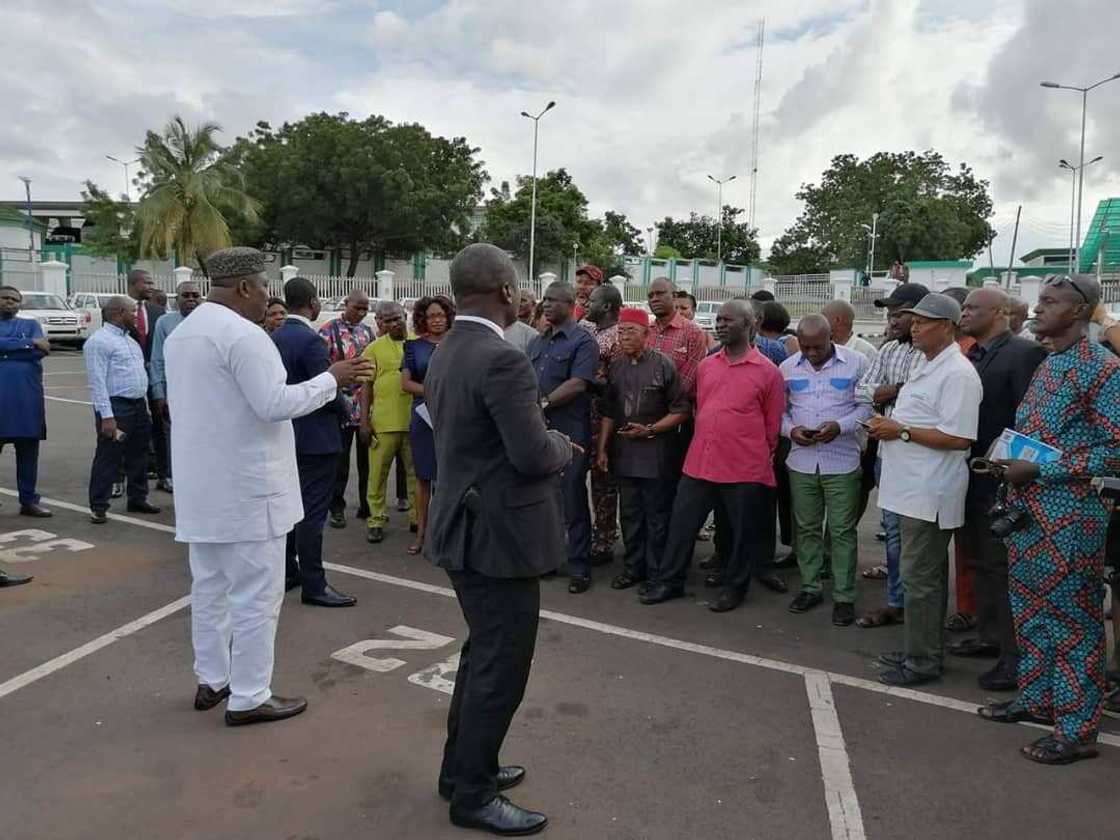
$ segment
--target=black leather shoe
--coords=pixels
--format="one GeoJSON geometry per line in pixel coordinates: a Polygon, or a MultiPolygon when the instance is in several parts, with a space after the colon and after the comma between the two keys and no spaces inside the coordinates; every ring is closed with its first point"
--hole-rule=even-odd
{"type": "Polygon", "coordinates": [[[684,593],[683,587],[670,585],[663,583],[653,583],[648,585],[644,592],[640,595],[639,600],[643,605],[654,605],[666,602],[673,599],[683,597],[684,593]]]}
{"type": "Polygon", "coordinates": [[[113,483],[111,490],[111,498],[121,498],[124,494],[124,483],[113,483]]]}
{"type": "Polygon", "coordinates": [[[10,573],[0,569],[0,588],[7,587],[12,587],[28,583],[33,580],[33,576],[27,575],[22,575],[10,573]]]}
{"type": "Polygon", "coordinates": [[[418,534],[418,523],[410,523],[409,528],[409,532],[412,534],[418,534]]]}
{"type": "Polygon", "coordinates": [[[106,524],[108,521],[107,515],[105,511],[95,511],[91,513],[89,520],[92,524],[99,525],[106,524]]]}
{"type": "Polygon", "coordinates": [[[569,579],[568,590],[570,594],[581,594],[586,592],[591,588],[592,580],[590,576],[574,576],[569,579]]]}
{"type": "Polygon", "coordinates": [[[996,692],[1013,691],[1018,689],[1017,674],[1017,669],[1008,665],[1001,661],[994,668],[978,676],[978,684],[983,690],[996,692]]]}
{"type": "Polygon", "coordinates": [[[881,664],[890,667],[897,667],[903,665],[906,659],[906,655],[905,651],[889,651],[881,654],[877,657],[877,661],[881,664]]]}
{"type": "Polygon", "coordinates": [[[157,481],[156,485],[156,489],[169,494],[173,494],[173,483],[171,478],[165,478],[157,481]]]}
{"type": "MultiPolygon", "coordinates": [[[[499,767],[496,779],[498,791],[503,791],[515,787],[524,780],[526,773],[525,767],[511,765],[499,767]]],[[[441,779],[438,785],[438,791],[441,798],[451,801],[454,791],[454,785],[441,779]]]]}
{"type": "Polygon", "coordinates": [[[718,570],[710,573],[705,577],[704,584],[706,588],[721,588],[724,584],[724,574],[722,570],[718,570]]]}
{"type": "Polygon", "coordinates": [[[879,681],[887,685],[902,687],[911,687],[920,685],[940,679],[940,674],[917,672],[911,670],[904,665],[899,665],[891,669],[879,673],[879,681]]]}
{"type": "Polygon", "coordinates": [[[372,527],[368,529],[367,536],[367,543],[376,544],[383,542],[384,538],[384,530],[380,527],[372,527]]]}
{"type": "Polygon", "coordinates": [[[127,505],[127,511],[130,512],[149,515],[160,514],[161,508],[151,504],[146,501],[142,502],[129,502],[127,505]]]}
{"type": "Polygon", "coordinates": [[[998,658],[1001,650],[997,644],[984,642],[978,639],[965,639],[960,641],[951,643],[946,646],[946,650],[951,656],[967,658],[998,658]]]}
{"type": "Polygon", "coordinates": [[[823,597],[820,593],[816,593],[801,591],[795,598],[788,608],[791,613],[804,613],[814,608],[823,602],[823,597]]]}
{"type": "Polygon", "coordinates": [[[242,711],[232,711],[227,709],[225,713],[225,721],[228,726],[238,726],[283,720],[298,715],[307,709],[307,701],[303,698],[284,698],[273,695],[268,701],[253,709],[242,711]]]}
{"type": "Polygon", "coordinates": [[[593,567],[598,567],[606,565],[610,563],[614,560],[614,555],[610,552],[600,552],[598,553],[592,553],[589,558],[588,564],[593,567]]]}
{"type": "Polygon", "coordinates": [[[35,518],[51,518],[53,513],[37,504],[22,505],[19,512],[19,515],[35,518]]]}
{"type": "Polygon", "coordinates": [[[195,709],[201,711],[205,711],[213,708],[228,698],[230,694],[230,689],[228,685],[217,691],[213,690],[209,685],[204,684],[200,684],[197,689],[194,704],[195,709]]]}
{"type": "Polygon", "coordinates": [[[836,603],[833,608],[832,623],[838,627],[846,627],[852,625],[855,619],[854,605],[850,603],[836,603]]]}
{"type": "Polygon", "coordinates": [[[699,562],[698,564],[698,568],[705,571],[709,571],[719,569],[721,565],[721,562],[718,556],[713,554],[713,555],[706,559],[699,562]]]}
{"type": "Polygon", "coordinates": [[[452,805],[450,812],[450,822],[459,827],[478,829],[502,836],[523,836],[537,833],[547,825],[548,819],[546,815],[519,807],[500,794],[481,808],[471,810],[457,809],[452,805]]]}
{"type": "Polygon", "coordinates": [[[733,610],[742,604],[744,600],[744,593],[736,589],[729,588],[723,590],[718,599],[709,605],[709,609],[713,612],[719,613],[726,612],[733,610]]]}
{"type": "Polygon", "coordinates": [[[321,593],[312,595],[307,593],[302,593],[301,600],[302,604],[325,607],[350,607],[356,604],[356,598],[339,592],[328,584],[321,593]]]}
{"type": "Polygon", "coordinates": [[[795,552],[792,551],[780,558],[775,558],[773,561],[773,566],[777,568],[791,568],[797,566],[797,558],[795,552]]]}
{"type": "Polygon", "coordinates": [[[346,526],[346,520],[343,512],[330,513],[329,523],[330,527],[338,529],[344,529],[346,526]]]}
{"type": "Polygon", "coordinates": [[[301,586],[302,582],[301,578],[297,577],[285,577],[285,592],[291,591],[296,588],[301,586]]]}
{"type": "Polygon", "coordinates": [[[368,519],[370,515],[370,511],[368,507],[361,507],[356,511],[355,518],[360,520],[364,520],[368,519]]]}
{"type": "Polygon", "coordinates": [[[611,582],[612,589],[621,590],[628,589],[645,581],[645,577],[637,577],[625,572],[615,577],[611,582]]]}
{"type": "Polygon", "coordinates": [[[762,573],[757,576],[758,582],[770,590],[779,594],[784,594],[788,593],[788,586],[783,578],[775,573],[762,573]]]}

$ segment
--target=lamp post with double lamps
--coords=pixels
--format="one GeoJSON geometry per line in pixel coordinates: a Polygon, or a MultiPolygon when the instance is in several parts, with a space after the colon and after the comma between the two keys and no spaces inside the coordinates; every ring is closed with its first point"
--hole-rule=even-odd
{"type": "Polygon", "coordinates": [[[125,196],[126,202],[130,202],[130,196],[129,191],[130,187],[130,183],[128,171],[130,166],[140,162],[140,158],[127,161],[121,160],[111,155],[105,154],[106,158],[122,166],[124,170],[125,186],[125,196]]]}
{"type": "Polygon", "coordinates": [[[706,177],[717,185],[717,211],[716,215],[717,231],[717,266],[722,260],[722,252],[721,248],[722,242],[722,187],[724,183],[728,183],[736,179],[736,175],[731,175],[721,180],[714,178],[710,173],[706,177]]]}
{"type": "Polygon", "coordinates": [[[1086,162],[1081,166],[1074,166],[1064,159],[1059,160],[1059,167],[1071,171],[1071,194],[1070,239],[1068,263],[1070,273],[1076,273],[1078,269],[1074,267],[1075,253],[1075,215],[1078,175],[1082,168],[1093,164],[1103,159],[1103,156],[1098,156],[1086,162]]]}
{"type": "Polygon", "coordinates": [[[534,268],[535,244],[535,223],[537,188],[537,167],[539,120],[556,105],[555,101],[549,101],[542,111],[534,116],[525,111],[521,111],[521,116],[530,119],[534,122],[533,148],[532,186],[530,236],[530,244],[528,266],[529,283],[535,283],[534,268]]]}

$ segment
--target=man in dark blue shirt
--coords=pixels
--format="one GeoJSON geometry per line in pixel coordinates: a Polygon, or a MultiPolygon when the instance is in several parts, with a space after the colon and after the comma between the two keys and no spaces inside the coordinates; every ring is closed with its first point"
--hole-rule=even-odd
{"type": "Polygon", "coordinates": [[[541,395],[541,405],[550,428],[560,431],[584,450],[577,452],[563,476],[562,484],[567,532],[567,561],[570,578],[569,592],[575,594],[587,591],[591,583],[589,563],[591,522],[586,481],[589,462],[591,389],[596,383],[600,351],[595,338],[574,320],[575,291],[569,284],[554,283],[546,289],[542,303],[548,329],[529,344],[529,357],[537,376],[541,395]]]}

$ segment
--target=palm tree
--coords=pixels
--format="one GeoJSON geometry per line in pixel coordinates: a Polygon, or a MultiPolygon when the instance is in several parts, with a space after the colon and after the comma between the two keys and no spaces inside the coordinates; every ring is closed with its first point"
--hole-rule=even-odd
{"type": "Polygon", "coordinates": [[[245,193],[243,175],[232,162],[227,151],[215,142],[214,134],[222,129],[215,123],[207,122],[191,130],[177,114],[168,124],[162,135],[148,130],[144,145],[138,148],[143,169],[139,177],[146,183],[136,215],[141,228],[140,246],[142,255],[163,257],[174,252],[180,265],[196,264],[203,268],[206,255],[231,244],[228,216],[240,213],[249,223],[257,220],[260,203],[245,193]]]}

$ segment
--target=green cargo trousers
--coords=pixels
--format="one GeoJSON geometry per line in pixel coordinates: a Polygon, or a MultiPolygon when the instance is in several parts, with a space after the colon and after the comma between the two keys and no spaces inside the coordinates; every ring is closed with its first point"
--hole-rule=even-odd
{"type": "Polygon", "coordinates": [[[795,548],[804,592],[821,593],[821,573],[824,562],[824,533],[826,514],[831,542],[831,564],[833,575],[833,603],[854,603],[856,598],[856,578],[858,555],[857,531],[860,496],[861,474],[858,469],[850,473],[830,475],[819,473],[808,474],[789,469],[795,537],[795,548]]]}

